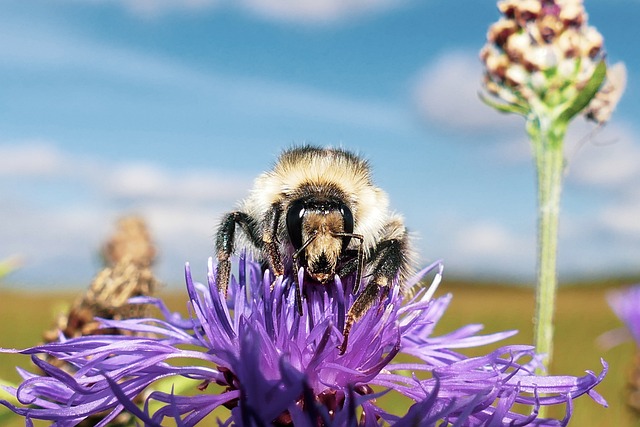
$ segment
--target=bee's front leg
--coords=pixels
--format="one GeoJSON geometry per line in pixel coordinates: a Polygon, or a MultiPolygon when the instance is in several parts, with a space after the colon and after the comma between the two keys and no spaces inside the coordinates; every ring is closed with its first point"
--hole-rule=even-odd
{"type": "Polygon", "coordinates": [[[234,211],[224,215],[220,223],[216,236],[216,252],[218,264],[217,268],[216,279],[218,290],[222,292],[226,296],[230,277],[231,267],[230,258],[234,251],[235,241],[235,234],[236,224],[239,224],[253,245],[259,248],[261,247],[261,240],[257,238],[256,224],[249,215],[241,211],[234,211]]]}
{"type": "Polygon", "coordinates": [[[341,355],[345,353],[348,343],[349,334],[354,323],[358,320],[377,302],[381,302],[385,300],[389,293],[393,280],[404,277],[410,263],[409,257],[410,251],[407,232],[403,227],[391,229],[397,237],[381,241],[376,247],[372,254],[368,263],[373,266],[371,272],[371,278],[363,290],[357,297],[348,311],[343,332],[343,342],[339,347],[341,355]]]}
{"type": "Polygon", "coordinates": [[[343,340],[339,348],[339,354],[345,354],[351,329],[354,323],[364,315],[370,307],[371,308],[378,299],[380,286],[376,281],[372,279],[358,296],[348,311],[343,332],[343,340]]]}
{"type": "Polygon", "coordinates": [[[277,237],[282,209],[279,203],[275,203],[266,211],[263,221],[263,231],[262,238],[263,250],[272,271],[276,277],[284,275],[284,267],[277,237]]]}
{"type": "MultiPolygon", "coordinates": [[[[263,227],[263,235],[262,237],[263,249],[272,271],[277,278],[284,275],[284,266],[282,260],[279,243],[277,239],[279,227],[279,223],[282,212],[282,206],[278,203],[274,203],[267,211],[264,218],[263,227]]],[[[301,284],[298,283],[297,274],[298,263],[294,262],[293,280],[295,284],[296,300],[296,308],[299,314],[302,315],[301,284]]],[[[275,279],[271,286],[272,292],[275,285],[275,279]]]]}

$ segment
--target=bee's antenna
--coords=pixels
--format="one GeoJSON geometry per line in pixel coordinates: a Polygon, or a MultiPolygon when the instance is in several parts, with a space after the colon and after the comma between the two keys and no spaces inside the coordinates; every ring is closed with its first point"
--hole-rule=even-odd
{"type": "Polygon", "coordinates": [[[307,239],[301,247],[294,252],[292,256],[294,260],[297,260],[302,252],[306,249],[306,247],[310,244],[317,238],[318,234],[318,230],[314,230],[313,234],[307,239]]]}

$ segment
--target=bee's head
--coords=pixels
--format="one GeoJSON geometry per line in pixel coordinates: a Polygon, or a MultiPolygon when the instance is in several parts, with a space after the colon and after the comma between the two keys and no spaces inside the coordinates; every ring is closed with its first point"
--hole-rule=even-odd
{"type": "Polygon", "coordinates": [[[352,212],[345,203],[339,200],[310,198],[296,200],[289,205],[286,215],[287,232],[295,251],[294,256],[299,258],[310,276],[321,283],[325,283],[334,277],[339,257],[347,247],[350,241],[350,237],[344,235],[353,233],[354,223],[352,212]]]}

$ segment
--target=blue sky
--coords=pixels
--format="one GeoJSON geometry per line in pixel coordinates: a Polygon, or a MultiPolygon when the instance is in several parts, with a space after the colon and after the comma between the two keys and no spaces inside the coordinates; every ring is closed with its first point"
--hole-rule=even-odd
{"type": "MultiPolygon", "coordinates": [[[[3,0],[0,9],[0,259],[18,253],[25,263],[10,279],[11,286],[68,286],[88,283],[99,266],[97,251],[121,214],[138,213],[146,217],[161,253],[156,272],[165,283],[180,283],[185,260],[204,273],[219,215],[245,196],[255,176],[272,165],[280,150],[304,142],[347,147],[363,154],[373,165],[375,182],[389,193],[394,208],[405,215],[423,263],[442,257],[450,274],[532,280],[535,269],[535,178],[520,118],[500,115],[477,101],[482,71],[477,57],[489,25],[499,17],[494,1],[339,0],[284,2],[280,0],[3,0]]],[[[625,61],[629,85],[613,120],[599,132],[580,120],[571,128],[567,142],[569,164],[562,204],[559,263],[562,278],[637,272],[640,268],[640,126],[635,118],[640,116],[638,1],[586,1],[591,23],[603,33],[609,62],[625,61]]]]}

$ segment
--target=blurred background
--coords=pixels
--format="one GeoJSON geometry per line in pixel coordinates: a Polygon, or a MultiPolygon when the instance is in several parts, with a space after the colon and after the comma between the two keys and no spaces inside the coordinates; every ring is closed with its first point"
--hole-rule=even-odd
{"type": "MultiPolygon", "coordinates": [[[[246,195],[255,176],[272,165],[281,149],[304,143],[339,146],[357,151],[371,161],[376,183],[389,193],[393,208],[403,214],[415,237],[422,263],[443,258],[449,276],[532,283],[535,271],[535,186],[533,169],[522,119],[498,114],[477,100],[483,73],[477,53],[485,41],[486,30],[499,16],[494,0],[470,1],[337,0],[285,2],[274,0],[2,0],[0,10],[0,260],[19,253],[24,263],[2,286],[29,289],[85,288],[101,264],[97,252],[121,214],[136,213],[145,217],[160,251],[156,274],[163,281],[181,288],[185,260],[204,276],[218,218],[246,195]]],[[[567,137],[568,168],[562,203],[559,260],[561,281],[637,274],[640,270],[640,101],[639,2],[634,0],[586,0],[590,23],[604,35],[609,64],[623,59],[628,69],[628,88],[611,122],[599,130],[578,119],[567,137]]]]}

